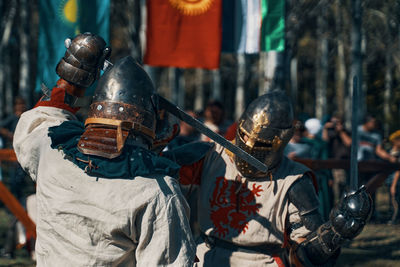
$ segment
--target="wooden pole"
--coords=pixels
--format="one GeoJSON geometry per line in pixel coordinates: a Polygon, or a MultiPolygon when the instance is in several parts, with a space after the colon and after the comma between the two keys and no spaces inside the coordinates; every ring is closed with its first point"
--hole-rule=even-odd
{"type": "Polygon", "coordinates": [[[0,184],[0,201],[2,201],[5,205],[24,226],[26,230],[26,232],[36,239],[36,225],[28,215],[26,211],[18,201],[12,194],[4,185],[1,181],[0,184]]]}
{"type": "Polygon", "coordinates": [[[6,161],[13,162],[17,161],[16,155],[15,154],[13,150],[14,149],[0,149],[0,161],[6,161]]]}

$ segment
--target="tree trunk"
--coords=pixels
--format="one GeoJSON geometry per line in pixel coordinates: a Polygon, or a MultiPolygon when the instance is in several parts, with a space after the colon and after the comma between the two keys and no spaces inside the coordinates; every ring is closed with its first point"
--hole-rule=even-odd
{"type": "Polygon", "coordinates": [[[261,95],[266,93],[270,91],[273,87],[277,86],[282,85],[283,79],[283,75],[282,71],[283,67],[283,53],[275,51],[269,51],[265,53],[261,53],[260,63],[263,68],[260,72],[261,78],[265,82],[259,88],[258,94],[261,95]]]}
{"type": "MultiPolygon", "coordinates": [[[[1,72],[0,77],[0,105],[1,115],[0,120],[6,113],[10,114],[12,112],[12,103],[8,102],[10,94],[9,90],[11,78],[11,73],[9,63],[9,41],[16,11],[16,7],[17,1],[12,1],[8,10],[7,15],[3,16],[2,24],[0,29],[4,29],[2,33],[0,45],[0,67],[1,72]],[[11,107],[11,112],[10,111],[10,105],[11,107]]],[[[11,102],[12,100],[12,90],[11,92],[11,102]]]]}
{"type": "Polygon", "coordinates": [[[4,56],[5,60],[4,61],[4,69],[6,79],[5,80],[5,109],[7,114],[13,114],[13,91],[12,78],[11,80],[12,74],[12,70],[11,65],[12,67],[11,50],[11,46],[8,46],[8,49],[4,52],[6,52],[4,56]]]}
{"type": "Polygon", "coordinates": [[[385,71],[385,78],[384,101],[384,136],[389,136],[390,132],[390,125],[392,121],[391,103],[392,93],[392,82],[393,78],[392,76],[393,58],[392,58],[395,53],[392,48],[393,47],[393,41],[391,29],[391,20],[390,16],[391,11],[388,6],[387,8],[385,8],[386,17],[387,39],[385,43],[386,44],[385,63],[386,66],[385,71]]]}
{"type": "Polygon", "coordinates": [[[184,70],[182,69],[177,69],[178,72],[177,87],[179,89],[177,93],[177,105],[182,108],[185,109],[186,109],[185,105],[186,87],[184,72],[184,70]]]}
{"type": "Polygon", "coordinates": [[[204,106],[204,87],[203,82],[204,70],[199,68],[198,67],[195,71],[196,83],[196,87],[194,105],[194,109],[196,112],[201,111],[203,110],[204,106]]]}
{"type": "Polygon", "coordinates": [[[143,58],[144,55],[146,46],[146,42],[147,20],[147,15],[146,0],[136,0],[140,2],[140,14],[141,14],[140,30],[139,36],[140,40],[141,54],[143,58]]]}
{"type": "MultiPolygon", "coordinates": [[[[351,42],[352,59],[351,68],[351,76],[349,79],[350,87],[348,91],[350,92],[349,99],[351,99],[353,90],[353,77],[357,75],[359,83],[358,81],[359,86],[363,86],[362,67],[362,52],[361,48],[362,38],[362,13],[361,0],[351,0],[352,12],[352,19],[351,42]]],[[[359,118],[363,117],[365,113],[365,107],[364,90],[360,90],[360,99],[359,103],[360,107],[359,118]]],[[[345,114],[346,114],[346,119],[347,125],[351,125],[351,105],[348,105],[348,109],[345,114]]]]}
{"type": "Polygon", "coordinates": [[[172,67],[168,67],[167,72],[168,70],[168,95],[167,93],[169,100],[175,104],[176,104],[177,100],[177,96],[176,81],[177,79],[176,74],[176,68],[172,67]]]}
{"type": "Polygon", "coordinates": [[[30,78],[29,75],[30,71],[29,54],[29,43],[28,41],[29,37],[28,32],[29,34],[29,4],[27,0],[20,0],[20,6],[19,4],[20,12],[19,37],[20,37],[20,62],[19,93],[26,103],[27,107],[31,107],[32,103],[31,98],[31,91],[29,87],[30,78]]]}
{"type": "Polygon", "coordinates": [[[215,100],[221,100],[221,79],[220,70],[218,69],[214,70],[212,70],[212,91],[211,98],[215,100]]]}
{"type": "Polygon", "coordinates": [[[295,111],[296,112],[297,112],[296,107],[297,107],[298,93],[298,80],[297,76],[298,66],[298,62],[296,57],[293,57],[290,61],[290,82],[291,92],[291,96],[293,103],[295,111]]]}
{"type": "Polygon", "coordinates": [[[258,95],[260,95],[264,94],[266,86],[265,74],[266,72],[266,61],[267,53],[265,52],[260,52],[259,55],[259,72],[258,91],[258,95]]]}
{"type": "Polygon", "coordinates": [[[335,13],[336,21],[336,36],[337,54],[337,58],[335,70],[336,74],[335,76],[336,100],[337,113],[341,118],[345,113],[345,105],[344,107],[345,99],[346,75],[346,69],[344,53],[344,43],[342,31],[342,13],[340,0],[335,0],[336,10],[336,15],[335,13]]]}
{"type": "Polygon", "coordinates": [[[235,98],[235,117],[234,115],[235,120],[239,119],[243,112],[245,107],[245,99],[244,90],[246,63],[245,58],[245,54],[241,53],[237,53],[237,71],[238,69],[237,78],[237,84],[235,98]]]}
{"type": "MultiPolygon", "coordinates": [[[[5,90],[4,81],[5,75],[4,71],[0,71],[0,120],[3,119],[3,118],[5,114],[5,90]]],[[[0,70],[4,70],[4,57],[2,52],[0,52],[0,70]]]]}
{"type": "MultiPolygon", "coordinates": [[[[385,75],[385,80],[384,101],[384,136],[388,136],[389,134],[389,125],[391,121],[392,116],[391,115],[391,110],[390,108],[391,102],[390,100],[392,96],[392,67],[391,69],[392,63],[392,55],[389,51],[391,50],[387,49],[385,57],[386,64],[385,75]]],[[[389,42],[389,45],[391,45],[391,42],[389,42]]]]}
{"type": "Polygon", "coordinates": [[[129,45],[130,46],[131,56],[136,60],[141,63],[142,61],[142,50],[140,38],[140,33],[142,20],[141,15],[142,8],[141,7],[141,1],[139,0],[128,0],[128,5],[129,9],[133,12],[128,12],[129,20],[128,31],[129,29],[129,34],[131,37],[131,41],[129,45]]]}
{"type": "Polygon", "coordinates": [[[316,71],[316,100],[315,109],[316,117],[321,120],[323,116],[327,114],[327,87],[328,65],[328,42],[327,38],[326,15],[326,5],[324,0],[324,3],[320,3],[320,7],[321,6],[317,21],[317,37],[318,43],[316,71]]]}
{"type": "Polygon", "coordinates": [[[169,68],[169,85],[171,94],[170,98],[172,102],[180,107],[184,108],[184,93],[185,95],[184,88],[184,77],[182,74],[182,69],[176,68],[171,68],[173,67],[169,68]]]}

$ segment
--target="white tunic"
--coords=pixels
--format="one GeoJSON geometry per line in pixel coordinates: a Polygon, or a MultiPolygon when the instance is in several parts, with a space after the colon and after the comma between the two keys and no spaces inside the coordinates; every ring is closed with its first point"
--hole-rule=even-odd
{"type": "Polygon", "coordinates": [[[26,170],[37,184],[37,236],[36,249],[38,266],[191,266],[195,258],[195,247],[187,218],[189,209],[176,181],[168,176],[156,175],[152,177],[135,177],[131,179],[109,179],[89,176],[82,170],[64,157],[63,152],[50,147],[51,140],[48,136],[48,127],[60,125],[63,121],[76,119],[72,113],[61,109],[50,107],[39,107],[22,114],[14,135],[14,148],[21,166],[26,170]]]}
{"type": "MultiPolygon", "coordinates": [[[[291,224],[300,223],[299,213],[295,206],[288,201],[287,193],[291,185],[309,171],[305,166],[284,158],[278,169],[273,175],[272,182],[269,177],[261,179],[242,179],[242,183],[235,182],[236,177],[240,175],[233,161],[221,146],[217,145],[205,157],[202,169],[201,179],[189,185],[185,184],[181,185],[184,191],[191,190],[189,203],[197,205],[197,220],[200,231],[210,236],[243,246],[259,246],[265,244],[273,244],[279,246],[284,245],[284,232],[291,224]]],[[[197,249],[197,256],[200,260],[197,266],[278,266],[273,256],[279,256],[267,251],[263,253],[244,251],[240,249],[233,251],[225,247],[217,246],[210,250],[200,237],[197,249]]],[[[311,232],[304,227],[300,227],[290,234],[290,239],[295,241],[311,232]]]]}

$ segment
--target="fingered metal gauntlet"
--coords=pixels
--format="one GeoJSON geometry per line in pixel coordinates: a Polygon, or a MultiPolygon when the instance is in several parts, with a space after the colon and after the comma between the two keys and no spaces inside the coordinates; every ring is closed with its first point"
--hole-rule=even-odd
{"type": "Polygon", "coordinates": [[[299,246],[297,252],[298,258],[307,265],[319,265],[328,262],[331,257],[334,256],[338,249],[346,240],[350,240],[357,236],[362,230],[364,226],[369,219],[372,209],[372,200],[366,191],[364,185],[361,188],[354,192],[347,194],[338,205],[331,212],[329,221],[323,224],[315,231],[308,236],[306,241],[302,242],[299,246]]]}
{"type": "Polygon", "coordinates": [[[75,85],[82,87],[88,87],[96,81],[99,78],[100,72],[104,65],[104,61],[110,57],[111,51],[111,47],[106,47],[106,43],[103,38],[97,35],[89,33],[78,34],[73,40],[67,38],[65,41],[66,50],[65,54],[56,67],[56,73],[63,79],[75,85]]]}

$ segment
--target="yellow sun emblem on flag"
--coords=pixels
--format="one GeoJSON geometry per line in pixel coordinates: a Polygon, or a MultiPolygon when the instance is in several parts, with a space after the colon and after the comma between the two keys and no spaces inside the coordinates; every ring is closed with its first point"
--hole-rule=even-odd
{"type": "Polygon", "coordinates": [[[74,28],[75,32],[75,34],[79,34],[80,33],[78,20],[79,20],[79,5],[78,0],[61,0],[59,4],[59,17],[64,24],[74,28]]]}
{"type": "Polygon", "coordinates": [[[194,16],[195,15],[199,15],[204,13],[209,9],[213,2],[213,0],[169,0],[169,1],[173,7],[177,9],[182,13],[185,15],[190,15],[194,16]]]}

